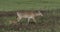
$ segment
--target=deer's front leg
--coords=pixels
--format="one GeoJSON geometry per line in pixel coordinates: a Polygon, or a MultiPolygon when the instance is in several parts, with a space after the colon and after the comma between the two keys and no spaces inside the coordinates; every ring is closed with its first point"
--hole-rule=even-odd
{"type": "Polygon", "coordinates": [[[32,18],[35,23],[36,21],[36,19],[34,18],[32,18]]]}

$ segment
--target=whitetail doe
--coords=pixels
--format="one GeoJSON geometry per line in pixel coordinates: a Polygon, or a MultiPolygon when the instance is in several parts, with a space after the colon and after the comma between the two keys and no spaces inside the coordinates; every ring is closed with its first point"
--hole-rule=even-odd
{"type": "Polygon", "coordinates": [[[26,12],[23,11],[21,12],[17,12],[17,19],[18,23],[22,18],[28,18],[28,22],[31,20],[29,19],[33,19],[34,22],[36,22],[35,17],[39,16],[43,16],[43,15],[39,10],[37,14],[37,12],[29,11],[24,11],[26,12]]]}

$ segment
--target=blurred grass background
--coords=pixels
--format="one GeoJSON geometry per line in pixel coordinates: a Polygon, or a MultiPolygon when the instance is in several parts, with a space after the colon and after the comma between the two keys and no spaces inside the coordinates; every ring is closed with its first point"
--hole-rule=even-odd
{"type": "MultiPolygon", "coordinates": [[[[9,16],[9,17],[0,17],[0,32],[60,32],[60,0],[0,0],[0,11],[3,11],[3,12],[6,11],[7,12],[8,11],[24,10],[24,11],[29,11],[29,10],[41,10],[41,11],[46,11],[43,13],[44,16],[43,17],[36,17],[37,22],[36,22],[37,24],[27,24],[27,19],[23,19],[21,21],[22,24],[20,24],[19,23],[17,25],[13,25],[13,24],[12,25],[9,23],[9,20],[16,20],[16,16],[9,16]],[[12,27],[11,27],[12,26],[12,27]]],[[[31,20],[32,21],[32,20],[31,20]]]]}
{"type": "Polygon", "coordinates": [[[0,11],[10,11],[15,10],[13,11],[18,10],[36,10],[45,9],[49,9],[49,10],[53,9],[57,9],[58,8],[59,10],[60,6],[60,0],[0,0],[0,11]]]}

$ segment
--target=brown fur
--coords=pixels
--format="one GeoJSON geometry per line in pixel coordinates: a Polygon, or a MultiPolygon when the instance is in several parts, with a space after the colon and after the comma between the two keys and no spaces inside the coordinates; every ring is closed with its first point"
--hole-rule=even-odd
{"type": "Polygon", "coordinates": [[[18,15],[17,20],[18,21],[19,21],[23,18],[28,18],[28,23],[30,20],[31,19],[35,20],[33,21],[36,22],[35,17],[39,16],[43,16],[43,15],[39,10],[37,14],[37,12],[29,11],[24,11],[22,12],[17,12],[17,17],[18,15]]]}

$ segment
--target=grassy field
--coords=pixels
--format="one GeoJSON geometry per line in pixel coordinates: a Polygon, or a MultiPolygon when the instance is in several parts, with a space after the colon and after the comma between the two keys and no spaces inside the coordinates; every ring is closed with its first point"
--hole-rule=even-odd
{"type": "MultiPolygon", "coordinates": [[[[35,11],[35,10],[39,10],[42,11],[42,13],[44,16],[43,17],[36,17],[36,20],[37,20],[36,24],[32,22],[30,24],[27,23],[27,19],[23,19],[21,20],[22,21],[16,24],[12,24],[9,22],[11,20],[13,21],[13,20],[16,20],[16,16],[14,15],[13,16],[9,16],[9,17],[8,16],[5,16],[5,17],[2,16],[2,17],[0,17],[0,32],[60,32],[60,0],[0,0],[0,12],[2,11],[2,12],[13,11],[13,12],[18,10],[20,10],[20,11],[23,10],[23,11],[30,11],[30,10],[33,11],[34,10],[35,11]]],[[[1,14],[1,13],[0,13],[1,14]]],[[[8,14],[8,13],[7,13],[8,14]]],[[[1,15],[0,16],[1,16],[1,15]]],[[[31,21],[32,21],[32,20],[31,21]]]]}
{"type": "MultiPolygon", "coordinates": [[[[0,17],[0,29],[1,27],[0,31],[3,32],[60,32],[60,10],[50,10],[52,11],[49,10],[47,11],[42,11],[44,16],[42,17],[36,17],[37,23],[36,21],[36,25],[35,23],[31,23],[29,24],[27,23],[27,19],[22,19],[19,23],[15,24],[12,24],[8,21],[13,20],[11,21],[16,20],[16,16],[12,15],[14,16],[5,17],[7,16],[3,17],[0,17]]],[[[31,19],[30,21],[32,21],[31,19]]]]}
{"type": "Polygon", "coordinates": [[[60,0],[0,0],[0,11],[10,11],[15,10],[13,11],[18,10],[35,10],[46,9],[50,9],[48,10],[55,9],[59,9],[60,7],[60,0]]]}

